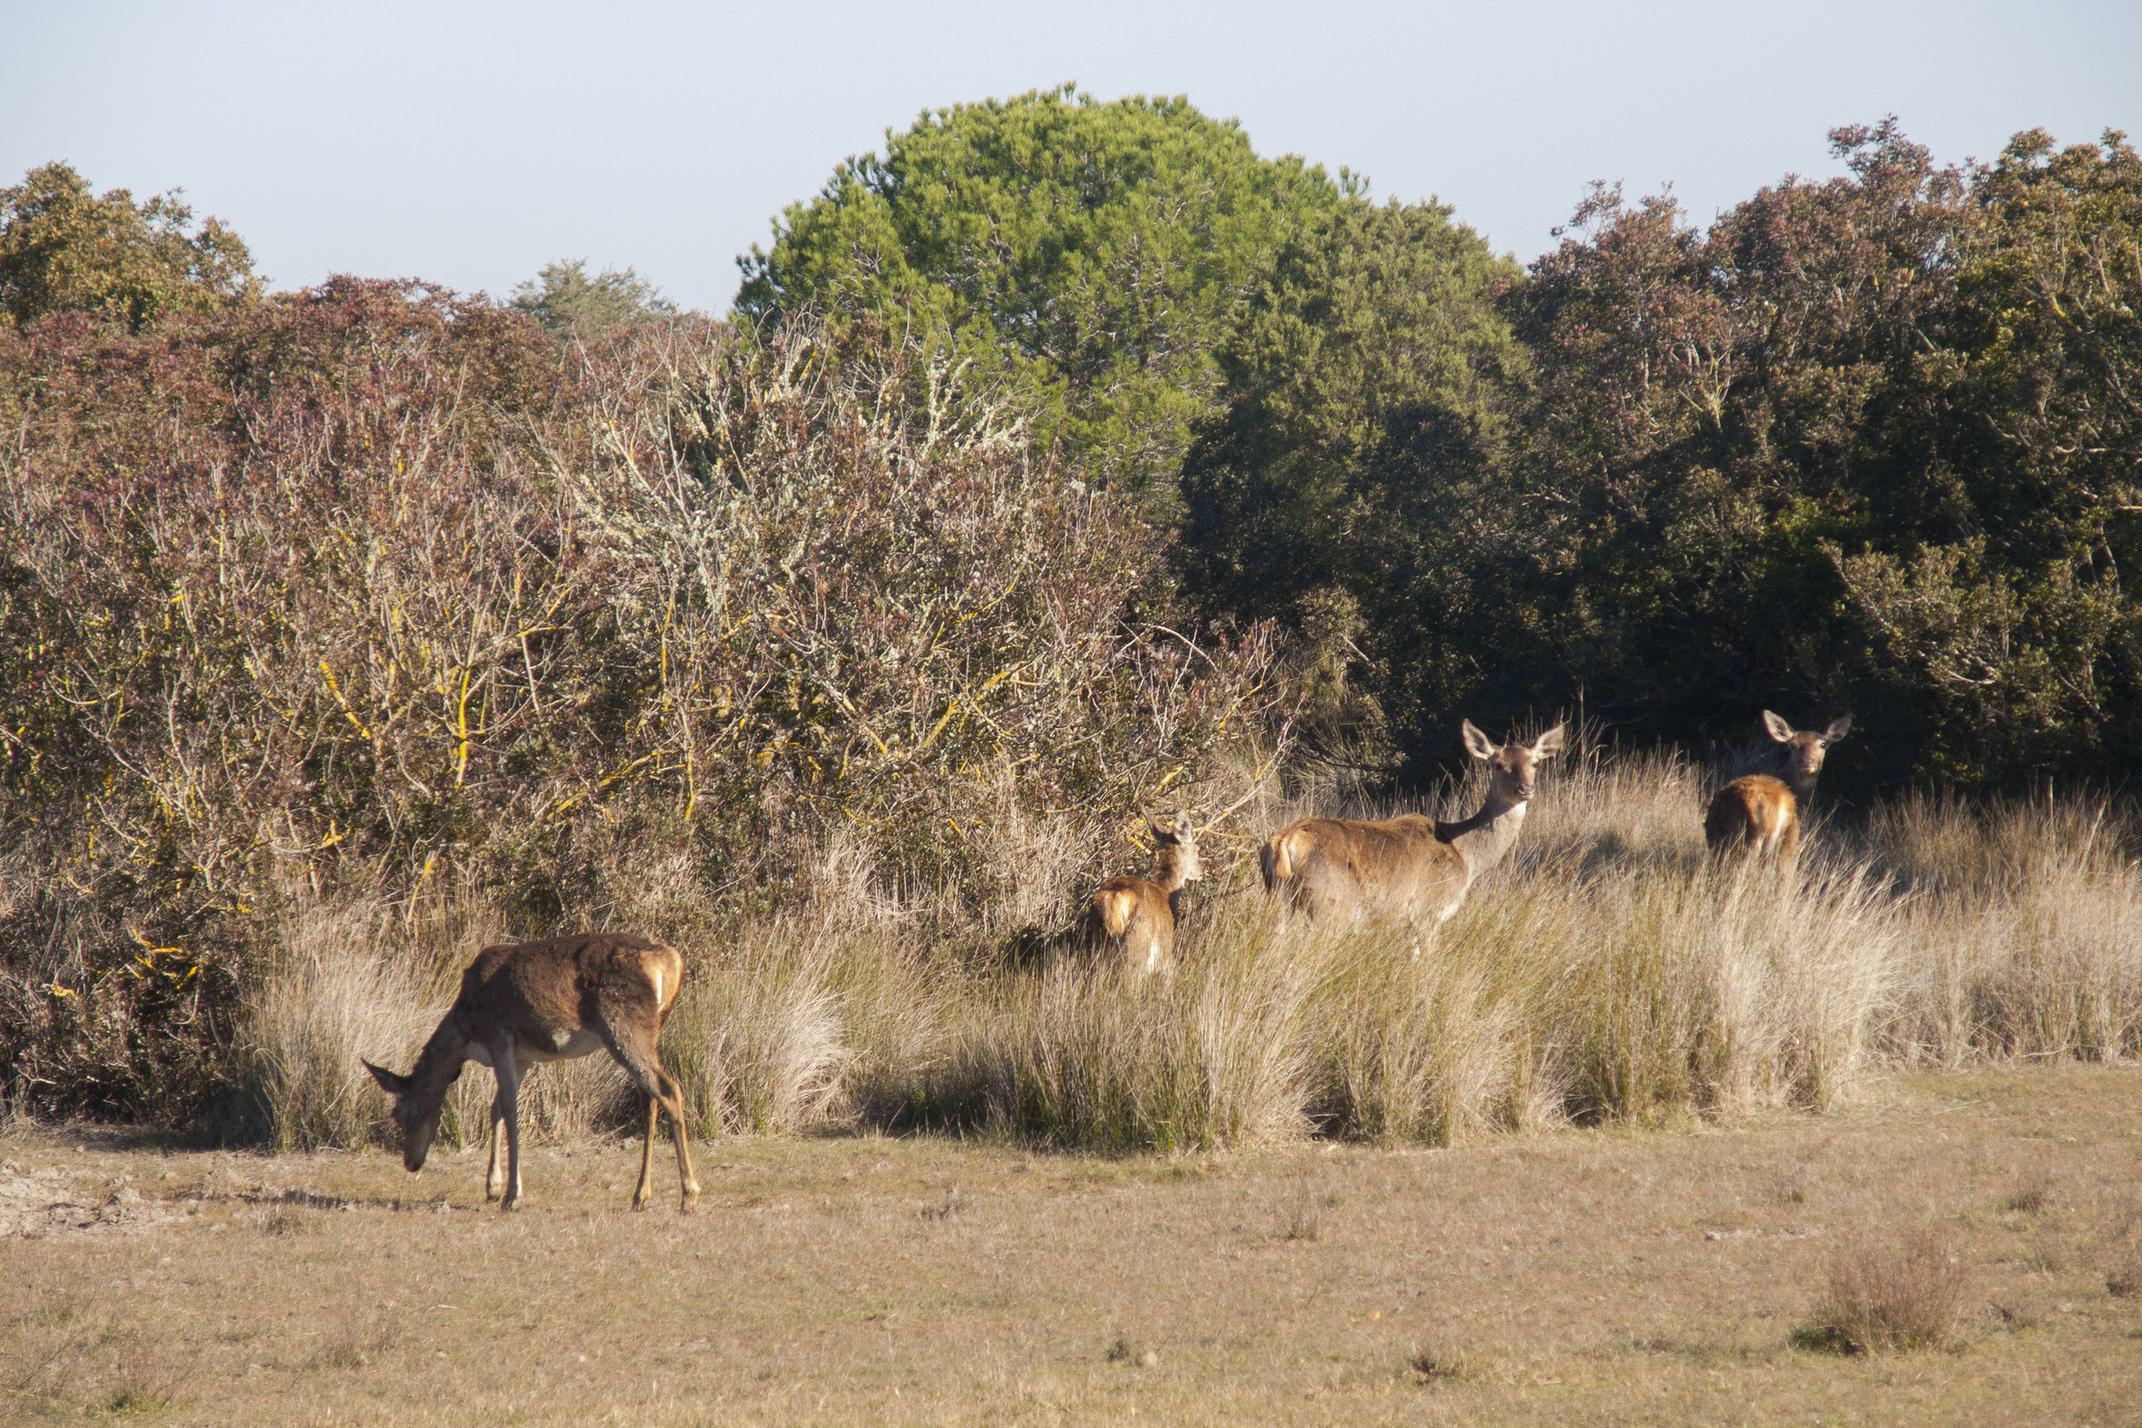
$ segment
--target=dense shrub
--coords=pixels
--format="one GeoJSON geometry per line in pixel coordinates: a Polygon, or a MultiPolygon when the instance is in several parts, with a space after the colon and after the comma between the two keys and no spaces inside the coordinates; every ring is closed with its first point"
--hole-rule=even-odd
{"type": "Polygon", "coordinates": [[[1687,742],[1741,728],[1759,706],[1857,710],[1863,744],[1832,776],[1839,788],[1898,788],[1916,779],[1983,788],[2015,787],[2050,774],[2131,776],[2142,740],[2142,605],[2126,576],[2142,553],[2133,461],[2138,435],[2131,387],[2142,353],[2134,306],[2142,285],[2142,163],[2120,135],[2058,151],[2043,133],[2021,134],[1993,165],[1942,166],[1891,122],[1833,133],[1841,177],[1781,180],[1697,230],[1667,198],[1628,204],[1602,190],[1508,300],[1540,378],[1528,399],[1525,443],[1491,496],[1518,509],[1495,580],[1513,607],[1538,611],[1544,644],[1522,644],[1482,673],[1482,687],[1534,700],[1581,682],[1593,706],[1633,734],[1687,742]]]}
{"type": "Polygon", "coordinates": [[[0,623],[11,695],[0,765],[0,825],[13,833],[4,1045],[16,1067],[10,1096],[53,1107],[176,1112],[211,1092],[235,1005],[289,890],[352,884],[407,898],[452,873],[488,888],[518,932],[599,919],[636,882],[680,878],[717,903],[772,897],[832,829],[852,839],[872,881],[931,889],[942,915],[966,917],[1021,874],[992,824],[1027,808],[1074,813],[1087,861],[1112,843],[1154,791],[1195,801],[1270,700],[1261,635],[1234,649],[1209,649],[1156,622],[1155,542],[1111,497],[1084,490],[1032,454],[1019,425],[948,368],[916,369],[903,349],[852,332],[838,348],[795,326],[766,344],[698,320],[643,324],[571,359],[523,316],[419,286],[343,282],[135,334],[67,316],[0,336],[0,407],[17,437],[0,455],[0,623]]]}

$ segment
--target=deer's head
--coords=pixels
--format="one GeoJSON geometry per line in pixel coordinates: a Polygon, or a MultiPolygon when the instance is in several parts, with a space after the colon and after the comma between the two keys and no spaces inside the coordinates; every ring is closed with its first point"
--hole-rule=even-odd
{"type": "Polygon", "coordinates": [[[1563,725],[1557,724],[1528,745],[1514,740],[1497,747],[1471,720],[1464,720],[1460,729],[1467,752],[1489,764],[1490,774],[1489,801],[1506,805],[1522,804],[1535,794],[1538,763],[1560,751],[1564,742],[1563,725]]]}
{"type": "Polygon", "coordinates": [[[1185,810],[1172,817],[1149,820],[1149,828],[1155,838],[1159,855],[1163,859],[1172,859],[1177,874],[1183,883],[1201,880],[1203,875],[1194,825],[1190,814],[1185,810]]]}
{"type": "Polygon", "coordinates": [[[1781,745],[1788,774],[1793,783],[1804,786],[1812,784],[1822,768],[1828,748],[1844,738],[1852,726],[1852,715],[1848,713],[1837,719],[1821,732],[1797,731],[1786,721],[1771,711],[1765,709],[1762,713],[1763,726],[1770,737],[1781,745]]]}
{"type": "Polygon", "coordinates": [[[402,1137],[405,1166],[412,1174],[422,1169],[437,1133],[444,1095],[418,1096],[414,1080],[367,1061],[362,1063],[378,1084],[392,1099],[390,1114],[402,1137]]]}

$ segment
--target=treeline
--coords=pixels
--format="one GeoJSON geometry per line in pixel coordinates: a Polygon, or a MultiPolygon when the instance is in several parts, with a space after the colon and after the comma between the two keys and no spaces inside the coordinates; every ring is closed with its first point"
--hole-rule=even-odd
{"type": "Polygon", "coordinates": [[[1584,707],[1629,738],[1693,744],[1743,733],[1759,706],[1859,713],[1863,755],[1838,771],[1840,785],[2018,786],[2051,775],[2125,776],[2142,750],[2142,609],[2132,585],[2142,533],[2142,164],[2121,134],[2068,149],[2026,132],[1989,165],[1942,166],[1891,122],[1832,134],[1843,177],[1781,180],[1698,230],[1670,199],[1591,193],[1554,249],[1520,272],[1441,206],[1371,203],[1356,180],[1254,155],[1240,131],[1175,102],[1098,103],[1067,90],[931,114],[784,216],[771,249],[748,258],[740,311],[762,320],[792,313],[871,314],[930,330],[1023,390],[1074,462],[1145,494],[1155,522],[1172,529],[1183,600],[1210,621],[1272,618],[1325,647],[1338,724],[1415,767],[1447,758],[1452,712],[1584,707]]]}
{"type": "Polygon", "coordinates": [[[2120,135],[2072,149],[2026,133],[1990,165],[1941,166],[1889,124],[1834,135],[1845,176],[1769,187],[1699,232],[1670,201],[1592,194],[1555,250],[1520,269],[1440,206],[1375,203],[1357,178],[1256,155],[1239,129],[1174,100],[1102,103],[1066,89],[928,114],[781,217],[725,320],[676,311],[636,276],[557,263],[503,304],[405,281],[269,292],[238,236],[168,196],[138,202],[55,163],[0,191],[0,1017],[8,1105],[179,1114],[214,1094],[249,968],[273,950],[279,909],[357,885],[406,901],[454,884],[498,898],[514,930],[764,899],[835,866],[982,945],[1045,929],[1078,879],[1125,855],[1143,810],[1231,803],[1288,738],[1391,785],[1444,763],[1459,715],[1498,724],[1573,706],[1637,743],[1738,738],[1765,704],[1803,721],[1856,712],[1855,753],[1824,776],[1833,785],[2021,786],[2047,776],[2125,778],[2142,746],[2142,610],[2126,572],[2142,559],[2142,164],[2120,135]]]}

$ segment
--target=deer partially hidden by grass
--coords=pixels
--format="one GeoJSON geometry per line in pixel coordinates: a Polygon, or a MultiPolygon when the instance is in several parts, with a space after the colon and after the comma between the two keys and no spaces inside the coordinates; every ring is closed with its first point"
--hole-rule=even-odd
{"type": "Polygon", "coordinates": [[[491,1112],[486,1194],[510,1211],[523,1202],[517,1096],[525,1070],[536,1064],[608,1050],[647,1101],[641,1168],[632,1208],[644,1209],[651,1196],[651,1165],[658,1113],[668,1113],[674,1136],[684,1211],[692,1210],[700,1190],[691,1166],[680,1086],[662,1068],[656,1049],[662,1022],[676,1001],[683,978],[683,956],[672,946],[623,934],[601,933],[484,948],[464,972],[460,993],[406,1077],[364,1061],[377,1083],[393,1097],[392,1116],[402,1135],[405,1166],[420,1172],[435,1137],[444,1098],[468,1060],[491,1066],[498,1086],[491,1112]],[[509,1163],[501,1173],[498,1140],[503,1125],[509,1163]]]}
{"type": "Polygon", "coordinates": [[[1185,811],[1171,818],[1154,819],[1148,824],[1156,842],[1155,865],[1148,877],[1117,876],[1103,883],[1090,897],[1084,919],[1083,940],[1089,950],[1120,957],[1125,968],[1136,975],[1172,976],[1175,969],[1174,948],[1182,891],[1188,883],[1202,879],[1203,871],[1191,816],[1185,811]]]}
{"type": "Polygon", "coordinates": [[[1797,730],[1775,713],[1764,709],[1760,716],[1765,733],[1779,745],[1780,774],[1749,774],[1729,781],[1712,797],[1705,815],[1705,838],[1712,856],[1722,861],[1735,855],[1791,861],[1796,855],[1801,826],[1800,804],[1811,796],[1829,748],[1848,735],[1853,717],[1847,712],[1820,733],[1797,730]]]}
{"type": "Polygon", "coordinates": [[[1467,719],[1460,727],[1467,752],[1490,765],[1485,802],[1471,817],[1453,823],[1413,814],[1377,821],[1312,817],[1292,824],[1268,840],[1261,853],[1264,886],[1289,907],[1319,917],[1379,912],[1443,922],[1453,915],[1476,880],[1508,854],[1516,842],[1536,786],[1538,764],[1561,750],[1565,737],[1559,724],[1528,744],[1513,740],[1499,747],[1467,719]]]}

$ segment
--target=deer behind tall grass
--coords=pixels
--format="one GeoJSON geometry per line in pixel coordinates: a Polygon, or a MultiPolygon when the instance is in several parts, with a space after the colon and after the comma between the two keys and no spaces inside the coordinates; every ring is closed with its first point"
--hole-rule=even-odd
{"type": "Polygon", "coordinates": [[[1445,922],[1457,911],[1471,885],[1514,847],[1535,789],[1539,762],[1556,754],[1564,745],[1563,727],[1558,724],[1528,745],[1513,739],[1499,747],[1467,719],[1460,728],[1467,752],[1490,765],[1488,789],[1481,807],[1469,818],[1450,823],[1414,813],[1385,820],[1314,818],[1297,821],[1269,839],[1261,854],[1264,887],[1291,907],[1317,917],[1385,912],[1445,922]]]}
{"type": "Polygon", "coordinates": [[[1124,875],[1109,879],[1089,897],[1082,936],[1087,948],[1121,958],[1127,970],[1139,975],[1171,976],[1175,969],[1174,948],[1183,887],[1204,877],[1195,828],[1188,812],[1153,821],[1148,825],[1156,841],[1155,867],[1146,878],[1124,875]]]}
{"type": "Polygon", "coordinates": [[[1852,725],[1852,714],[1842,715],[1820,733],[1797,730],[1775,713],[1765,709],[1760,716],[1765,732],[1777,745],[1778,774],[1755,773],[1736,778],[1719,789],[1710,802],[1705,816],[1705,837],[1712,856],[1721,860],[1737,855],[1789,862],[1795,858],[1801,830],[1800,805],[1812,795],[1829,748],[1846,737],[1852,725]]]}

